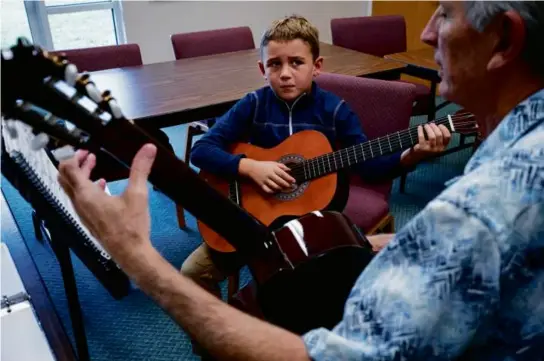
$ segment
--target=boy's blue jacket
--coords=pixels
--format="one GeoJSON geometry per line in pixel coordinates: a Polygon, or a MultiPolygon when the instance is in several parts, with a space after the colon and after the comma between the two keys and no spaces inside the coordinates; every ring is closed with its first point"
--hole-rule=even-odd
{"type": "MultiPolygon", "coordinates": [[[[344,101],[337,96],[320,88],[314,82],[310,93],[303,94],[290,105],[278,97],[271,88],[267,86],[248,94],[240,100],[226,113],[217,119],[215,124],[191,149],[191,160],[194,165],[211,173],[232,177],[238,173],[238,166],[242,155],[232,155],[224,150],[234,143],[244,141],[263,148],[274,147],[296,132],[311,129],[324,133],[335,149],[337,145],[342,148],[367,141],[367,137],[363,132],[357,116],[344,101]]],[[[400,173],[400,152],[387,156],[383,156],[357,165],[360,174],[366,180],[374,180],[394,177],[400,173]]]]}

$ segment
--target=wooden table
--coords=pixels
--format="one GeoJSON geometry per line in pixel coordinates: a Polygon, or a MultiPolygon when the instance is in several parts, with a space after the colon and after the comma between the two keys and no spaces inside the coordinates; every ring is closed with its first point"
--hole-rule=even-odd
{"type": "MultiPolygon", "coordinates": [[[[265,85],[257,65],[260,55],[258,49],[244,51],[131,67],[92,72],[91,77],[101,91],[110,90],[121,106],[126,116],[143,125],[155,127],[171,126],[214,117],[222,114],[244,95],[265,85]]],[[[321,54],[324,58],[324,71],[349,75],[388,79],[398,77],[404,65],[396,62],[328,44],[321,43],[321,54]]]]}
{"type": "MultiPolygon", "coordinates": [[[[431,84],[430,89],[431,94],[435,95],[437,85],[440,81],[438,64],[434,61],[434,48],[427,48],[404,52],[387,55],[384,58],[405,64],[406,66],[402,71],[403,73],[423,79],[429,80],[431,84]]],[[[435,101],[433,95],[433,100],[429,104],[429,108],[428,113],[429,119],[434,119],[437,110],[450,103],[449,102],[445,102],[436,107],[435,101]]]]}
{"type": "Polygon", "coordinates": [[[439,68],[434,59],[434,48],[425,48],[423,49],[413,50],[401,53],[386,55],[385,58],[405,64],[407,66],[403,71],[404,73],[435,82],[441,81],[438,75],[439,68]]]}

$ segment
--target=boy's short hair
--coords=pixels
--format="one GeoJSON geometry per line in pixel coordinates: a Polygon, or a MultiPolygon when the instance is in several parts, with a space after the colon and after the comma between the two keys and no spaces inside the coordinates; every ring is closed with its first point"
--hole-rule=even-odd
{"type": "Polygon", "coordinates": [[[309,44],[314,61],[319,57],[319,33],[316,27],[311,24],[306,18],[298,15],[292,15],[281,19],[275,20],[262,36],[260,45],[261,49],[261,57],[262,55],[262,50],[267,46],[270,41],[289,41],[297,39],[300,39],[309,44]]]}

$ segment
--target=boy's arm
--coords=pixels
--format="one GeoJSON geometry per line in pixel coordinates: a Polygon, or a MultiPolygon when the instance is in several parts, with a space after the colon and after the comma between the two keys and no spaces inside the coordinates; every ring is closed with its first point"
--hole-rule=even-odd
{"type": "Polygon", "coordinates": [[[194,145],[191,150],[191,162],[196,166],[211,173],[229,176],[237,175],[239,163],[243,155],[233,155],[227,151],[229,146],[236,142],[240,142],[245,134],[249,131],[256,106],[254,94],[249,94],[240,100],[226,113],[217,119],[216,124],[198,141],[194,145]]]}

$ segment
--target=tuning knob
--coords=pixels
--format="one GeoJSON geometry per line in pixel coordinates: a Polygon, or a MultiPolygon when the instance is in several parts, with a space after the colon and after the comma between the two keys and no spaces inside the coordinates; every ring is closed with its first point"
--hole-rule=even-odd
{"type": "Polygon", "coordinates": [[[16,139],[18,135],[17,127],[16,129],[14,122],[11,120],[7,120],[5,124],[5,127],[11,139],[16,139]]]}
{"type": "Polygon", "coordinates": [[[90,82],[86,84],[85,89],[87,93],[87,94],[93,101],[97,103],[101,102],[102,98],[100,92],[94,83],[90,82]]]}
{"type": "Polygon", "coordinates": [[[75,152],[73,147],[69,145],[66,145],[66,146],[56,149],[52,151],[53,156],[60,162],[71,158],[75,155],[75,152]]]}
{"type": "Polygon", "coordinates": [[[45,147],[49,142],[49,137],[46,133],[41,133],[37,135],[31,140],[31,148],[36,151],[41,149],[45,147]]]}
{"type": "Polygon", "coordinates": [[[68,64],[65,69],[65,80],[70,86],[74,86],[76,83],[78,75],[78,71],[77,67],[73,64],[68,64]]]}
{"type": "Polygon", "coordinates": [[[123,118],[123,114],[121,109],[117,103],[115,99],[110,99],[112,100],[109,100],[108,104],[110,108],[112,115],[117,119],[123,118]]]}

